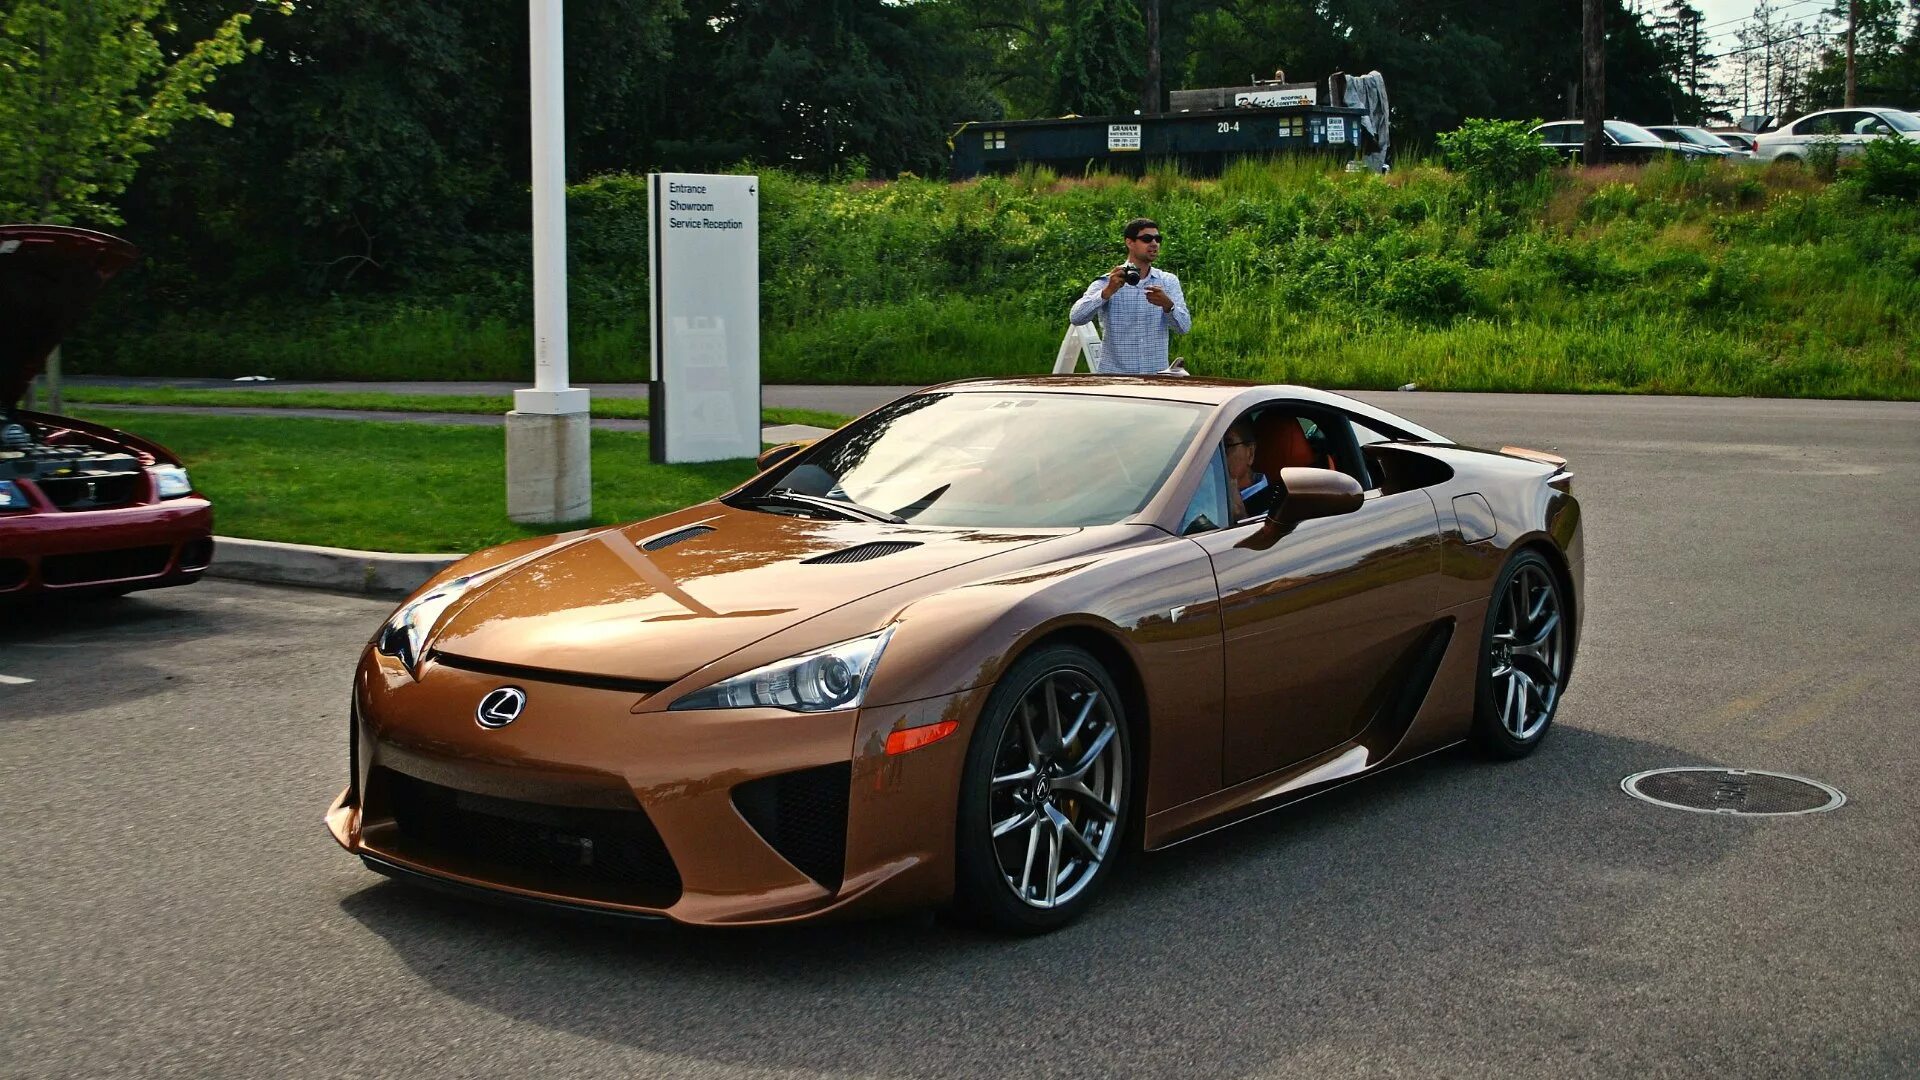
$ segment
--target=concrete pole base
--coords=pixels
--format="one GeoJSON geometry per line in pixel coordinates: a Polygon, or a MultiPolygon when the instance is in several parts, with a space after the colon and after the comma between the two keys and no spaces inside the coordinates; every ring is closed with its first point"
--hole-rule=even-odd
{"type": "Polygon", "coordinates": [[[578,521],[592,516],[589,412],[543,413],[516,411],[506,413],[507,495],[508,518],[515,523],[554,523],[578,521]]]}

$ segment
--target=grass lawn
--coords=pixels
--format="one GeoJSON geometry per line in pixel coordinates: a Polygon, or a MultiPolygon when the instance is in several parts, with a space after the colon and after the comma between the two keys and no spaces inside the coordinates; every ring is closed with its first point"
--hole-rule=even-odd
{"type": "MultiPolygon", "coordinates": [[[[499,430],[417,424],[288,418],[97,414],[81,416],[105,424],[128,427],[169,447],[185,461],[196,487],[215,503],[215,531],[222,535],[372,550],[411,552],[465,552],[512,539],[560,531],[566,526],[517,526],[506,519],[504,439],[499,430]]],[[[651,464],[646,433],[592,432],[593,524],[638,520],[704,501],[740,483],[755,472],[751,459],[672,466],[651,464]]]]}
{"type": "MultiPolygon", "coordinates": [[[[401,394],[368,392],[185,389],[81,386],[64,388],[65,401],[76,404],[174,405],[200,407],[317,408],[388,412],[430,412],[502,415],[513,407],[509,396],[474,395],[401,394]]],[[[762,411],[764,425],[802,424],[836,429],[850,418],[836,413],[804,409],[768,408],[762,411]]],[[[647,419],[650,415],[648,400],[642,399],[596,397],[591,400],[591,412],[594,417],[622,419],[647,419]]]]}

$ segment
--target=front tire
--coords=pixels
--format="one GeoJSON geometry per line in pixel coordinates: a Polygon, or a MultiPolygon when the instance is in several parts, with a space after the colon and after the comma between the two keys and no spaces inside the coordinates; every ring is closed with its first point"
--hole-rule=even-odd
{"type": "Polygon", "coordinates": [[[1540,553],[1528,549],[1512,557],[1496,580],[1482,635],[1471,740],[1482,752],[1494,758],[1515,759],[1531,753],[1548,733],[1570,670],[1574,648],[1565,595],[1558,574],[1540,553]]]}
{"type": "Polygon", "coordinates": [[[1113,681],[1098,660],[1080,648],[1062,645],[1042,649],[1018,660],[991,694],[968,751],[958,814],[955,912],[965,920],[998,931],[1022,934],[1045,933],[1071,922],[1091,906],[1119,859],[1133,800],[1132,754],[1124,707],[1113,681]]]}

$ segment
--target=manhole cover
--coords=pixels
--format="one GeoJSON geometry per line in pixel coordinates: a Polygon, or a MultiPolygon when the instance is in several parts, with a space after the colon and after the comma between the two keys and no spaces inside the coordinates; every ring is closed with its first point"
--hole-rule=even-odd
{"type": "Polygon", "coordinates": [[[1845,796],[1837,789],[1810,779],[1767,771],[1700,767],[1679,767],[1644,771],[1623,779],[1621,786],[1629,795],[1657,805],[1695,812],[1748,816],[1794,815],[1820,812],[1837,808],[1845,802],[1845,796]]]}

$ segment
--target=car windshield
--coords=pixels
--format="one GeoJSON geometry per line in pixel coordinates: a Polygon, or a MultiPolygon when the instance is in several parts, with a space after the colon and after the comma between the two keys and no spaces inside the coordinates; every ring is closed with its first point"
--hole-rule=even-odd
{"type": "Polygon", "coordinates": [[[1748,141],[1744,138],[1740,136],[1729,134],[1720,134],[1719,137],[1726,145],[1741,149],[1748,149],[1748,141]]]}
{"type": "Polygon", "coordinates": [[[1920,116],[1900,110],[1884,110],[1881,114],[1892,127],[1903,132],[1920,132],[1920,116]]]}
{"type": "Polygon", "coordinates": [[[797,496],[853,503],[863,512],[894,516],[917,524],[968,527],[1062,527],[1113,524],[1138,512],[1167,478],[1209,410],[1199,404],[1072,393],[933,392],[906,398],[846,427],[800,455],[790,467],[749,488],[731,502],[780,511],[779,498],[797,496]]]}
{"type": "Polygon", "coordinates": [[[1661,139],[1640,126],[1626,122],[1609,120],[1605,124],[1605,129],[1622,143],[1662,143],[1661,139]]]}
{"type": "Polygon", "coordinates": [[[1682,127],[1675,129],[1684,141],[1700,146],[1716,149],[1724,149],[1725,145],[1713,134],[1701,128],[1695,127],[1682,127]]]}

